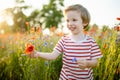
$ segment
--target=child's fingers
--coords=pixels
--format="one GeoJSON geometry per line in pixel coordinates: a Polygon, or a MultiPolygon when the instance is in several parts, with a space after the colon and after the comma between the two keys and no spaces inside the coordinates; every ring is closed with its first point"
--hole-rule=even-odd
{"type": "Polygon", "coordinates": [[[87,64],[86,60],[77,60],[77,62],[79,66],[81,69],[85,69],[87,65],[87,64]]]}
{"type": "Polygon", "coordinates": [[[30,58],[34,58],[34,51],[33,51],[28,54],[28,55],[30,58]]]}

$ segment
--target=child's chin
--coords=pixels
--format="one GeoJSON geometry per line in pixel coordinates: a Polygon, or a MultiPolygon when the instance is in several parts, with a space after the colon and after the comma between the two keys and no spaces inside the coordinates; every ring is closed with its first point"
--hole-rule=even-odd
{"type": "Polygon", "coordinates": [[[79,33],[73,32],[72,33],[73,35],[77,35],[79,33]]]}

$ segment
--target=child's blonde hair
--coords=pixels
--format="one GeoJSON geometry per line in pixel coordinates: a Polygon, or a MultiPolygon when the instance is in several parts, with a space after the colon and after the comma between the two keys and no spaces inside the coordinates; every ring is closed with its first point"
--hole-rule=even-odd
{"type": "Polygon", "coordinates": [[[84,24],[88,24],[84,26],[84,29],[87,27],[90,21],[90,15],[87,9],[81,5],[79,4],[75,4],[77,5],[73,5],[68,7],[64,10],[64,14],[66,14],[66,12],[71,11],[77,11],[82,15],[80,15],[84,24]]]}

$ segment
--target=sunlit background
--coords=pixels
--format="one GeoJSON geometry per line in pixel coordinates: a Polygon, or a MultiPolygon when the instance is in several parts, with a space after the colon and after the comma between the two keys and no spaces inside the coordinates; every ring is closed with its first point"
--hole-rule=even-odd
{"type": "Polygon", "coordinates": [[[97,66],[93,69],[94,74],[94,80],[120,80],[120,8],[120,0],[0,0],[0,80],[58,80],[59,78],[60,71],[62,66],[62,55],[55,60],[50,61],[50,60],[45,59],[44,61],[42,58],[32,59],[27,56],[25,56],[27,51],[31,51],[31,46],[33,50],[43,52],[52,52],[56,44],[61,37],[68,34],[69,31],[67,30],[66,23],[65,23],[63,15],[62,10],[66,7],[73,4],[81,4],[86,7],[89,11],[91,15],[91,20],[90,25],[87,26],[83,31],[84,34],[93,37],[99,46],[102,54],[103,54],[103,56],[99,61],[97,66]]]}
{"type": "MultiPolygon", "coordinates": [[[[100,28],[103,25],[107,25],[111,28],[120,21],[116,20],[116,17],[120,17],[120,9],[119,9],[120,7],[119,2],[120,4],[120,0],[64,0],[64,3],[65,7],[73,4],[81,4],[86,7],[89,11],[91,15],[91,20],[90,24],[94,24],[94,23],[98,25],[99,25],[100,28]]],[[[1,22],[6,20],[7,22],[10,26],[14,24],[14,23],[11,16],[6,14],[2,14],[4,13],[2,11],[7,8],[11,8],[15,6],[16,5],[14,1],[15,0],[1,0],[0,3],[0,24],[1,22]]],[[[30,9],[24,10],[24,14],[28,16],[29,16],[34,9],[41,9],[44,4],[48,4],[49,0],[25,0],[25,4],[28,5],[32,6],[32,8],[30,9]]],[[[4,30],[1,30],[2,33],[4,33],[4,30]]],[[[65,24],[64,22],[63,24],[65,24]]]]}

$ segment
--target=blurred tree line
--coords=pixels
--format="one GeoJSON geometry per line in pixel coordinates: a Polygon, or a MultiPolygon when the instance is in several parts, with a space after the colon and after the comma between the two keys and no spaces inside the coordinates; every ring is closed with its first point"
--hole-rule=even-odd
{"type": "Polygon", "coordinates": [[[11,8],[8,8],[3,11],[2,12],[2,16],[11,16],[10,18],[12,19],[8,20],[8,18],[6,18],[7,20],[2,21],[0,24],[0,29],[2,29],[6,32],[19,32],[17,31],[25,32],[27,29],[27,25],[24,23],[29,22],[30,26],[35,26],[33,27],[42,26],[42,28],[49,28],[53,27],[53,26],[57,28],[58,26],[62,21],[63,16],[62,9],[60,8],[64,7],[64,3],[63,1],[65,0],[49,0],[49,3],[45,5],[43,5],[42,9],[37,9],[33,11],[32,12],[29,16],[26,16],[23,11],[29,9],[33,7],[25,4],[25,0],[15,0],[15,7],[11,8]],[[12,24],[12,20],[13,22],[13,24],[12,25],[8,24],[10,23],[10,20],[12,24]]]}

